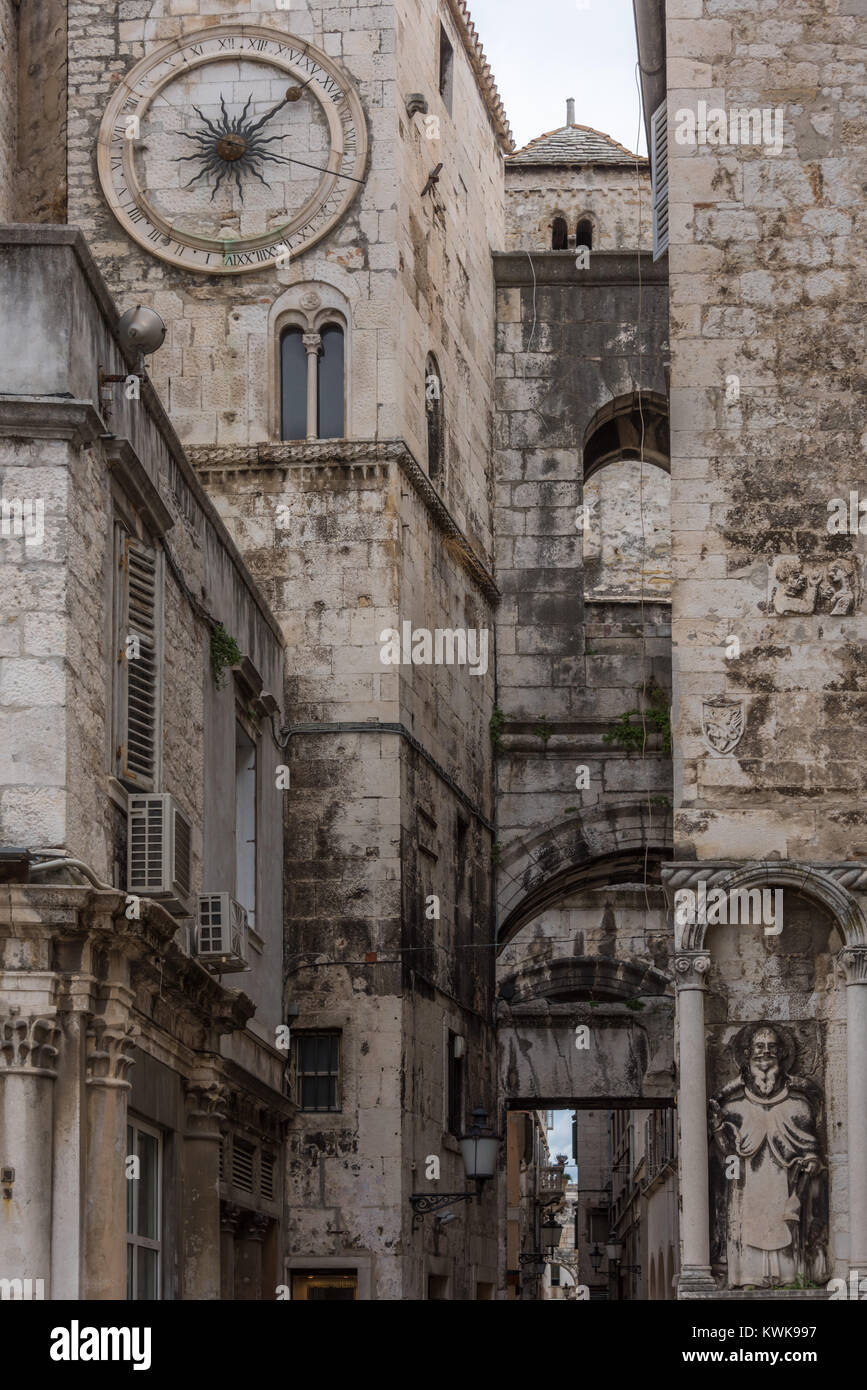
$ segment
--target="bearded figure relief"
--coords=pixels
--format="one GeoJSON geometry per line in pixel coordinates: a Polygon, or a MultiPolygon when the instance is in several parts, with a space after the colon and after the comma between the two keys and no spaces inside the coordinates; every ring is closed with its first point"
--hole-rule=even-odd
{"type": "Polygon", "coordinates": [[[710,1101],[710,1130],[721,1163],[716,1182],[717,1256],[726,1260],[730,1288],[756,1287],[824,1282],[827,1278],[825,1247],[827,1236],[827,1172],[822,1143],[822,1094],[814,1082],[790,1073],[796,1047],[786,1031],[775,1025],[753,1024],[736,1035],[731,1049],[740,1065],[739,1074],[710,1101]]]}

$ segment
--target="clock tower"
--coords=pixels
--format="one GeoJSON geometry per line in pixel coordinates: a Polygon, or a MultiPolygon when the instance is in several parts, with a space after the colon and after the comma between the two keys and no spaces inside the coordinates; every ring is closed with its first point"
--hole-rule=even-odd
{"type": "MultiPolygon", "coordinates": [[[[512,136],[464,0],[353,4],[215,0],[69,0],[63,9],[68,65],[66,126],[67,220],[82,229],[121,309],[147,304],[167,323],[166,344],[148,365],[172,424],[287,638],[286,818],[285,999],[297,1011],[291,1085],[300,1107],[289,1138],[290,1282],[296,1270],[350,1268],[372,1297],[423,1298],[429,1272],[444,1273],[433,1230],[413,1224],[412,1203],[428,1154],[438,1155],[444,1191],[464,1184],[457,1134],[470,1126],[473,1107],[495,1108],[491,933],[493,659],[472,667],[439,658],[394,665],[383,660],[383,634],[412,628],[488,651],[498,593],[493,577],[491,467],[495,333],[492,251],[504,247],[504,161],[512,136]],[[330,1072],[327,1087],[304,1082],[318,1041],[330,1072]]],[[[488,1204],[470,1204],[448,1263],[456,1298],[496,1280],[496,1213],[488,1204]]]]}

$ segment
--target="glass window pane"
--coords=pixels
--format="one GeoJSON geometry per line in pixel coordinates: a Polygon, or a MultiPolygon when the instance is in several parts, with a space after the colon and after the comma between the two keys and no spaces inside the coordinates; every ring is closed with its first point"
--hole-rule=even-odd
{"type": "MultiPolygon", "coordinates": [[[[135,1194],[137,1185],[135,1179],[128,1177],[126,1187],[126,1227],[127,1233],[134,1233],[134,1208],[135,1194]]],[[[135,1156],[135,1143],[134,1132],[132,1126],[127,1126],[126,1155],[135,1156]]]]}
{"type": "Polygon", "coordinates": [[[307,354],[302,340],[303,336],[301,327],[289,327],[283,335],[281,342],[282,439],[287,440],[304,440],[307,434],[306,402],[307,396],[307,354]]]}
{"type": "Polygon", "coordinates": [[[329,1109],[337,1109],[337,1079],[332,1077],[326,1081],[327,1089],[327,1103],[329,1109]]]}
{"type": "Polygon", "coordinates": [[[338,1036],[335,1034],[328,1038],[329,1046],[328,1070],[336,1075],[338,1068],[338,1036]]]}
{"type": "Polygon", "coordinates": [[[315,1063],[315,1047],[316,1039],[307,1037],[302,1037],[297,1040],[298,1050],[298,1069],[300,1073],[304,1073],[314,1069],[315,1063]]]}
{"type": "Polygon", "coordinates": [[[330,323],[321,329],[322,351],[319,361],[317,434],[319,438],[344,438],[344,337],[342,327],[330,323]]]}
{"type": "Polygon", "coordinates": [[[137,1247],[137,1269],[138,1277],[137,1300],[155,1300],[158,1296],[158,1251],[137,1247]]]}
{"type": "Polygon", "coordinates": [[[141,1169],[138,1187],[138,1225],[137,1234],[154,1240],[158,1239],[158,1142],[155,1136],[139,1132],[139,1154],[141,1162],[141,1169]]]}

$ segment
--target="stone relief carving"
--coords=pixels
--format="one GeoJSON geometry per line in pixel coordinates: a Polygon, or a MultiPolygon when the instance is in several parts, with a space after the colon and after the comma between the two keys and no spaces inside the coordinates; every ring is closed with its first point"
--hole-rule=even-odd
{"type": "Polygon", "coordinates": [[[714,1167],[715,1262],[727,1265],[727,1287],[737,1288],[824,1282],[828,1276],[825,1253],[828,1231],[826,1165],[823,1135],[823,1096],[815,1081],[791,1073],[797,1049],[790,1031],[762,1021],[742,1028],[731,1041],[730,1050],[738,1066],[738,1076],[727,1084],[709,1101],[710,1132],[718,1159],[714,1167]]]}
{"type": "Polygon", "coordinates": [[[769,578],[768,611],[781,615],[823,613],[838,616],[850,614],[861,605],[862,593],[860,566],[856,557],[848,556],[802,559],[795,554],[779,556],[772,565],[769,578]]]}
{"type": "Polygon", "coordinates": [[[745,728],[745,715],[744,702],[723,697],[715,697],[702,703],[702,733],[711,752],[721,756],[729,754],[739,743],[745,728]]]}

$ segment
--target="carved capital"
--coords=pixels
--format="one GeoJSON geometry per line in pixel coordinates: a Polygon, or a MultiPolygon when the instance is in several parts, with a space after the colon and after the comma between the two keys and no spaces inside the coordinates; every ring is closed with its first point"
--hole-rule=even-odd
{"type": "Polygon", "coordinates": [[[266,1214],[257,1212],[246,1212],[242,1235],[243,1239],[259,1242],[263,1241],[268,1227],[270,1223],[270,1219],[266,1214]]]}
{"type": "Polygon", "coordinates": [[[322,341],[320,333],[303,333],[302,338],[303,344],[308,354],[318,354],[321,349],[322,341]]]}
{"type": "Polygon", "coordinates": [[[838,959],[845,976],[847,985],[867,984],[867,947],[847,947],[840,952],[838,959]]]}
{"type": "Polygon", "coordinates": [[[132,1026],[110,1025],[102,1018],[94,1018],[87,1031],[87,1084],[111,1087],[132,1088],[127,1076],[135,1062],[134,1053],[137,1030],[132,1026]]]}
{"type": "Polygon", "coordinates": [[[23,1072],[54,1077],[60,1031],[55,1018],[42,1016],[4,1018],[0,1024],[0,1070],[7,1072],[23,1072]]]}
{"type": "Polygon", "coordinates": [[[214,1076],[188,1079],[185,1083],[186,1116],[187,1128],[189,1134],[220,1138],[220,1124],[225,1120],[227,1093],[227,1087],[214,1076]]]}
{"type": "Polygon", "coordinates": [[[229,1234],[236,1235],[240,1223],[245,1214],[242,1208],[233,1203],[221,1202],[220,1207],[220,1222],[222,1231],[229,1234]]]}
{"type": "Polygon", "coordinates": [[[675,982],[678,990],[687,989],[698,989],[702,990],[706,989],[705,977],[710,967],[711,959],[709,952],[699,951],[683,951],[677,953],[674,960],[675,982]]]}

